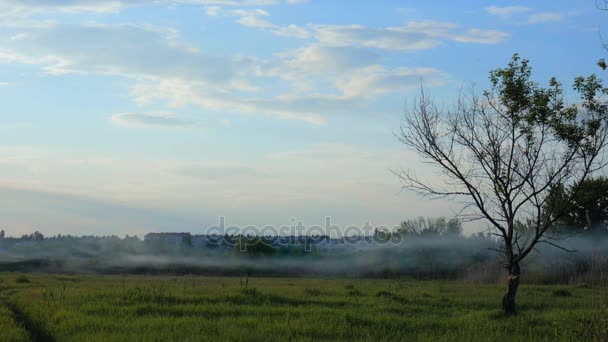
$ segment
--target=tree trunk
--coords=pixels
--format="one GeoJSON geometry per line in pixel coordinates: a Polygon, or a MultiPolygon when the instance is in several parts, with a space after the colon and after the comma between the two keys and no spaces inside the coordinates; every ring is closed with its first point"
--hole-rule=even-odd
{"type": "Polygon", "coordinates": [[[519,264],[516,262],[509,265],[508,270],[507,290],[502,299],[502,308],[504,313],[508,315],[514,315],[517,313],[515,300],[517,291],[520,281],[520,273],[521,275],[519,264]]]}

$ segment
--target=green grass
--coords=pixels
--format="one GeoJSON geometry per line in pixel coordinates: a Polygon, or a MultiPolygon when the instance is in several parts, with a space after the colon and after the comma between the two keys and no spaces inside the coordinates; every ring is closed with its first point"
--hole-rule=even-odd
{"type": "Polygon", "coordinates": [[[520,313],[517,317],[503,317],[498,306],[503,287],[495,285],[474,285],[455,282],[397,281],[365,279],[265,278],[250,278],[248,288],[241,287],[239,278],[129,276],[55,275],[28,274],[29,283],[17,282],[18,274],[0,273],[0,340],[17,341],[28,340],[29,336],[60,341],[184,341],[215,340],[249,341],[320,340],[406,340],[451,341],[462,340],[503,341],[607,340],[608,336],[608,312],[600,307],[608,302],[605,289],[591,286],[521,286],[518,298],[520,313]]]}
{"type": "Polygon", "coordinates": [[[0,340],[5,341],[28,341],[30,338],[27,332],[23,327],[15,318],[12,312],[8,308],[1,304],[0,305],[0,333],[1,335],[0,340]]]}
{"type": "Polygon", "coordinates": [[[0,277],[0,341],[26,341],[30,340],[30,337],[23,325],[15,315],[11,307],[11,303],[9,301],[9,296],[12,291],[8,288],[6,286],[1,276],[0,277]]]}

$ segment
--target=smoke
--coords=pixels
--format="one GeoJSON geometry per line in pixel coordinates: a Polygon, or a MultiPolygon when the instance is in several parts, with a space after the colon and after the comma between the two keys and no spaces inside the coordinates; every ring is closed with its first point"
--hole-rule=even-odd
{"type": "MultiPolygon", "coordinates": [[[[198,246],[161,242],[142,241],[136,238],[121,239],[116,237],[50,238],[37,241],[18,239],[0,239],[0,271],[20,271],[74,273],[100,273],[237,275],[246,273],[257,276],[291,276],[410,277],[429,279],[459,279],[471,281],[492,282],[501,281],[503,274],[500,255],[492,250],[500,247],[498,242],[486,236],[406,235],[396,241],[366,238],[335,240],[312,240],[308,245],[295,243],[270,246],[268,240],[246,238],[250,244],[243,244],[236,236],[227,242],[198,246]]],[[[587,282],[592,280],[597,269],[608,270],[608,239],[593,239],[589,237],[577,236],[558,242],[563,246],[576,252],[567,252],[546,244],[540,244],[522,263],[523,275],[530,282],[587,282]]]]}

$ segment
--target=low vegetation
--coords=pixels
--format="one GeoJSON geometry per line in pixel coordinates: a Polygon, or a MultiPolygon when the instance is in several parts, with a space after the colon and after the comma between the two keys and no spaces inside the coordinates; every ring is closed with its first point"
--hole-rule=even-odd
{"type": "Polygon", "coordinates": [[[324,340],[423,340],[444,341],[467,340],[552,341],[582,339],[590,341],[605,341],[608,337],[607,305],[608,291],[597,284],[562,286],[522,285],[519,316],[505,317],[496,305],[496,298],[504,289],[498,285],[473,285],[451,281],[425,281],[386,279],[250,278],[246,288],[238,278],[223,278],[188,276],[121,276],[29,274],[30,283],[17,283],[20,274],[0,273],[0,329],[3,341],[51,340],[62,341],[167,341],[222,340],[245,341],[324,340]]]}
{"type": "Polygon", "coordinates": [[[2,340],[7,341],[26,341],[30,339],[30,335],[28,333],[18,321],[15,317],[12,311],[7,308],[4,303],[0,302],[0,331],[2,335],[2,340]]]}

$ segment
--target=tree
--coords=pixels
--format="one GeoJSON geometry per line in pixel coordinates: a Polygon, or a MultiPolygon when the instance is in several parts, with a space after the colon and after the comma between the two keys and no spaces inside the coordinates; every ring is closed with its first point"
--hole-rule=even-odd
{"type": "Polygon", "coordinates": [[[462,223],[459,219],[455,218],[451,218],[447,223],[446,229],[445,229],[443,234],[449,236],[453,237],[457,237],[462,235],[463,228],[462,227],[462,223]]]}
{"type": "Polygon", "coordinates": [[[4,239],[5,237],[5,232],[6,231],[2,230],[0,232],[0,239],[4,239]]]}
{"type": "Polygon", "coordinates": [[[555,187],[552,191],[550,195],[551,200],[564,203],[568,198],[572,197],[572,204],[568,208],[562,204],[564,212],[560,214],[560,218],[556,221],[555,230],[560,233],[591,234],[596,238],[606,236],[608,232],[608,178],[604,177],[588,178],[583,181],[578,189],[572,188],[567,189],[561,185],[555,187]]]}
{"type": "Polygon", "coordinates": [[[43,241],[44,239],[44,235],[38,231],[35,231],[31,236],[31,240],[38,241],[43,241]]]}
{"type": "Polygon", "coordinates": [[[417,219],[412,219],[403,221],[395,233],[405,235],[427,237],[452,236],[459,236],[462,231],[462,225],[460,220],[454,218],[449,220],[445,217],[433,218],[418,217],[417,219]]]}
{"type": "Polygon", "coordinates": [[[516,314],[515,300],[521,273],[520,264],[540,242],[562,248],[546,233],[560,217],[563,208],[554,207],[548,200],[552,189],[561,183],[573,190],[560,206],[570,207],[573,198],[587,177],[604,166],[602,155],[608,140],[607,116],[608,108],[598,97],[608,92],[594,75],[575,78],[573,89],[580,95],[580,102],[575,105],[566,105],[562,85],[553,77],[549,82],[549,87],[545,88],[532,81],[529,62],[515,54],[506,68],[501,68],[490,72],[491,89],[480,95],[473,90],[468,96],[461,95],[453,110],[440,110],[422,90],[411,111],[406,112],[399,135],[400,141],[438,171],[441,182],[418,178],[414,172],[404,170],[395,173],[402,179],[403,188],[428,196],[456,198],[463,200],[463,210],[460,215],[465,221],[485,220],[501,242],[497,250],[503,257],[503,263],[508,272],[507,290],[502,299],[502,310],[508,314],[516,314]]]}

